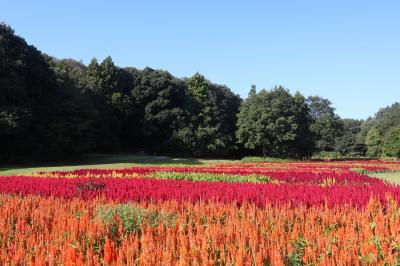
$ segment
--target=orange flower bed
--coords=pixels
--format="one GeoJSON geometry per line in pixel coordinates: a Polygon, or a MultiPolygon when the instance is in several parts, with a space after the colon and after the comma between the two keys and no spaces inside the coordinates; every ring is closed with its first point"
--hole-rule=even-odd
{"type": "Polygon", "coordinates": [[[359,265],[364,264],[393,265],[398,261],[400,253],[400,210],[393,199],[384,207],[372,198],[366,208],[360,209],[346,205],[333,207],[321,206],[310,208],[301,207],[291,208],[285,205],[275,206],[268,205],[263,208],[258,208],[251,204],[244,204],[239,207],[233,204],[214,203],[178,204],[172,200],[159,203],[130,203],[121,205],[100,199],[85,201],[77,198],[70,200],[32,196],[18,196],[0,195],[0,265],[7,265],[197,265],[283,265],[287,264],[350,265],[359,265]]]}

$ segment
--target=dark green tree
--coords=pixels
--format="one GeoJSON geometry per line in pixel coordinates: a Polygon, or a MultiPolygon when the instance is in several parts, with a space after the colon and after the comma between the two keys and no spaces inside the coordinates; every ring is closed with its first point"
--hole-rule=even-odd
{"type": "Polygon", "coordinates": [[[185,93],[184,83],[175,78],[167,72],[154,70],[150,68],[147,68],[138,74],[135,85],[130,94],[130,100],[132,108],[130,111],[131,113],[127,122],[129,124],[126,128],[132,131],[126,132],[125,136],[132,146],[155,151],[161,151],[168,146],[175,130],[179,129],[185,112],[182,107],[184,105],[185,93]]]}
{"type": "Polygon", "coordinates": [[[235,140],[235,126],[237,119],[236,115],[241,101],[240,97],[234,94],[225,86],[214,84],[207,80],[201,75],[198,72],[186,81],[188,93],[190,98],[186,108],[191,116],[186,127],[179,130],[178,135],[184,144],[191,152],[194,156],[207,155],[226,155],[231,153],[236,149],[235,140]]]}
{"type": "Polygon", "coordinates": [[[117,92],[118,78],[118,70],[116,66],[114,64],[111,57],[107,56],[102,62],[99,67],[99,77],[97,85],[98,85],[98,92],[108,98],[111,98],[112,94],[117,92]]]}
{"type": "Polygon", "coordinates": [[[308,106],[305,98],[300,92],[296,92],[294,96],[294,102],[293,109],[295,116],[295,121],[298,125],[296,132],[296,136],[294,144],[291,148],[290,155],[291,157],[300,158],[307,158],[311,156],[314,149],[314,142],[312,134],[310,128],[312,123],[312,119],[310,114],[310,110],[308,106]]]}
{"type": "Polygon", "coordinates": [[[309,128],[311,120],[308,112],[308,108],[303,97],[298,93],[294,96],[289,93],[289,91],[280,86],[270,91],[262,90],[257,94],[253,90],[249,96],[242,104],[238,115],[237,130],[236,134],[239,142],[243,144],[245,148],[253,150],[257,153],[261,153],[265,156],[292,157],[303,157],[309,155],[312,150],[312,143],[309,128]]]}
{"type": "Polygon", "coordinates": [[[64,147],[67,152],[77,154],[90,151],[107,152],[115,151],[119,150],[120,144],[120,130],[122,122],[120,119],[121,114],[116,107],[109,103],[110,99],[98,92],[104,91],[98,87],[102,85],[97,78],[101,76],[99,69],[100,67],[94,58],[87,68],[82,63],[69,59],[65,59],[59,60],[54,58],[48,57],[49,62],[56,75],[59,85],[61,93],[58,100],[59,104],[54,109],[53,115],[58,124],[54,126],[51,132],[60,136],[62,142],[57,145],[60,147],[64,147]],[[94,75],[87,75],[91,73],[94,75]]]}
{"type": "Polygon", "coordinates": [[[96,58],[92,58],[86,69],[85,74],[85,80],[84,78],[86,88],[96,92],[96,91],[100,91],[99,87],[100,71],[100,67],[96,58]]]}
{"type": "Polygon", "coordinates": [[[57,93],[57,84],[55,76],[42,54],[34,47],[27,44],[24,39],[15,35],[13,30],[8,26],[4,24],[0,24],[0,147],[0,156],[7,156],[9,160],[11,157],[28,156],[35,154],[37,158],[46,154],[53,144],[49,142],[48,134],[49,116],[51,112],[50,107],[57,93]]]}
{"type": "Polygon", "coordinates": [[[391,157],[395,157],[400,158],[400,128],[394,128],[388,135],[385,140],[383,148],[383,152],[385,156],[391,157]]]}
{"type": "Polygon", "coordinates": [[[375,115],[372,124],[379,130],[382,135],[385,135],[392,131],[392,129],[400,126],[400,103],[396,102],[390,106],[384,107],[386,108],[381,108],[375,115]]]}
{"type": "Polygon", "coordinates": [[[335,143],[336,139],[342,135],[343,129],[343,125],[338,115],[335,114],[335,110],[332,106],[331,102],[327,99],[322,98],[318,96],[311,96],[307,98],[307,102],[310,110],[311,118],[313,119],[313,123],[311,125],[311,130],[314,136],[315,147],[317,151],[333,151],[335,148],[335,143]]]}
{"type": "Polygon", "coordinates": [[[379,157],[381,156],[382,146],[382,141],[383,143],[382,137],[379,131],[374,127],[372,127],[368,132],[365,139],[365,143],[367,147],[367,156],[372,157],[379,157]]]}
{"type": "MultiPolygon", "coordinates": [[[[379,145],[382,145],[384,139],[390,134],[393,129],[400,127],[400,103],[397,102],[389,106],[380,109],[374,116],[369,118],[362,124],[360,133],[358,135],[357,142],[361,145],[363,144],[367,146],[372,146],[367,144],[367,137],[369,132],[374,128],[375,134],[380,136],[382,140],[379,145]]],[[[369,155],[373,156],[380,155],[379,150],[383,150],[381,146],[380,149],[376,148],[369,148],[369,155]]]]}
{"type": "Polygon", "coordinates": [[[89,64],[86,70],[86,86],[98,94],[108,99],[111,99],[112,94],[118,92],[118,68],[114,64],[111,57],[109,56],[103,60],[101,64],[98,64],[97,58],[93,58],[89,64]]]}
{"type": "Polygon", "coordinates": [[[67,87],[73,87],[78,89],[83,92],[86,88],[86,66],[81,62],[77,61],[73,59],[59,59],[46,55],[44,55],[47,61],[53,70],[56,74],[57,80],[62,86],[67,87]]]}
{"type": "Polygon", "coordinates": [[[363,122],[362,120],[348,119],[342,119],[343,128],[342,135],[337,138],[335,142],[335,151],[339,152],[342,156],[360,156],[364,152],[359,148],[362,148],[357,141],[358,135],[361,131],[361,126],[363,122]]]}

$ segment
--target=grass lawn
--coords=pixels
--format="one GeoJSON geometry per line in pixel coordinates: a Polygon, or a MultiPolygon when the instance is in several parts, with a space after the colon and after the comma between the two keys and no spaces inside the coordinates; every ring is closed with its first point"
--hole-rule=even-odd
{"type": "Polygon", "coordinates": [[[114,154],[110,155],[104,154],[91,154],[85,156],[78,161],[73,161],[66,163],[54,163],[10,165],[0,165],[0,175],[12,175],[27,174],[42,171],[65,171],[77,169],[100,168],[98,169],[111,168],[124,168],[136,166],[165,166],[200,165],[220,163],[234,162],[237,160],[194,159],[196,158],[174,158],[163,156],[154,156],[130,154],[114,154]]]}
{"type": "Polygon", "coordinates": [[[396,184],[400,184],[400,172],[385,172],[381,173],[376,173],[368,174],[373,177],[377,177],[385,180],[391,183],[396,184]]]}

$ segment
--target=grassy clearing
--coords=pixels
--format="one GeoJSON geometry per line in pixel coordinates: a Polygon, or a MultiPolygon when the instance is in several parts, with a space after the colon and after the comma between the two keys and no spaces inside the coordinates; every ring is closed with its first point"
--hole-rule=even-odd
{"type": "Polygon", "coordinates": [[[50,163],[34,164],[12,165],[0,165],[0,175],[17,175],[43,171],[69,171],[77,169],[89,169],[94,168],[98,169],[117,168],[124,168],[136,166],[182,166],[184,165],[189,166],[224,163],[239,162],[239,160],[219,160],[207,159],[185,158],[174,158],[163,156],[154,156],[131,154],[114,154],[110,155],[102,154],[91,154],[85,156],[78,161],[74,161],[63,163],[50,163]]]}
{"type": "Polygon", "coordinates": [[[388,182],[395,184],[400,184],[400,172],[383,172],[381,173],[370,173],[369,176],[375,177],[383,179],[388,182]]]}

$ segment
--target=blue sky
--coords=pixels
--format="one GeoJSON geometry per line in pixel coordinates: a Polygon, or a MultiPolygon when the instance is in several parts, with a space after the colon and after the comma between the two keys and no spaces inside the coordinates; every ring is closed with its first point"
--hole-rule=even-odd
{"type": "Polygon", "coordinates": [[[39,49],[51,55],[61,58],[69,57],[88,63],[93,56],[101,60],[109,54],[118,66],[150,67],[167,70],[177,77],[190,76],[196,72],[200,72],[213,82],[225,84],[243,97],[247,96],[250,87],[253,83],[259,88],[271,88],[280,83],[294,92],[298,90],[305,95],[319,95],[330,99],[340,116],[347,118],[367,118],[380,108],[400,100],[400,1],[358,1],[354,0],[338,1],[234,1],[189,1],[148,0],[144,1],[49,1],[15,1],[10,0],[1,2],[0,19],[13,27],[17,33],[39,49]]]}

